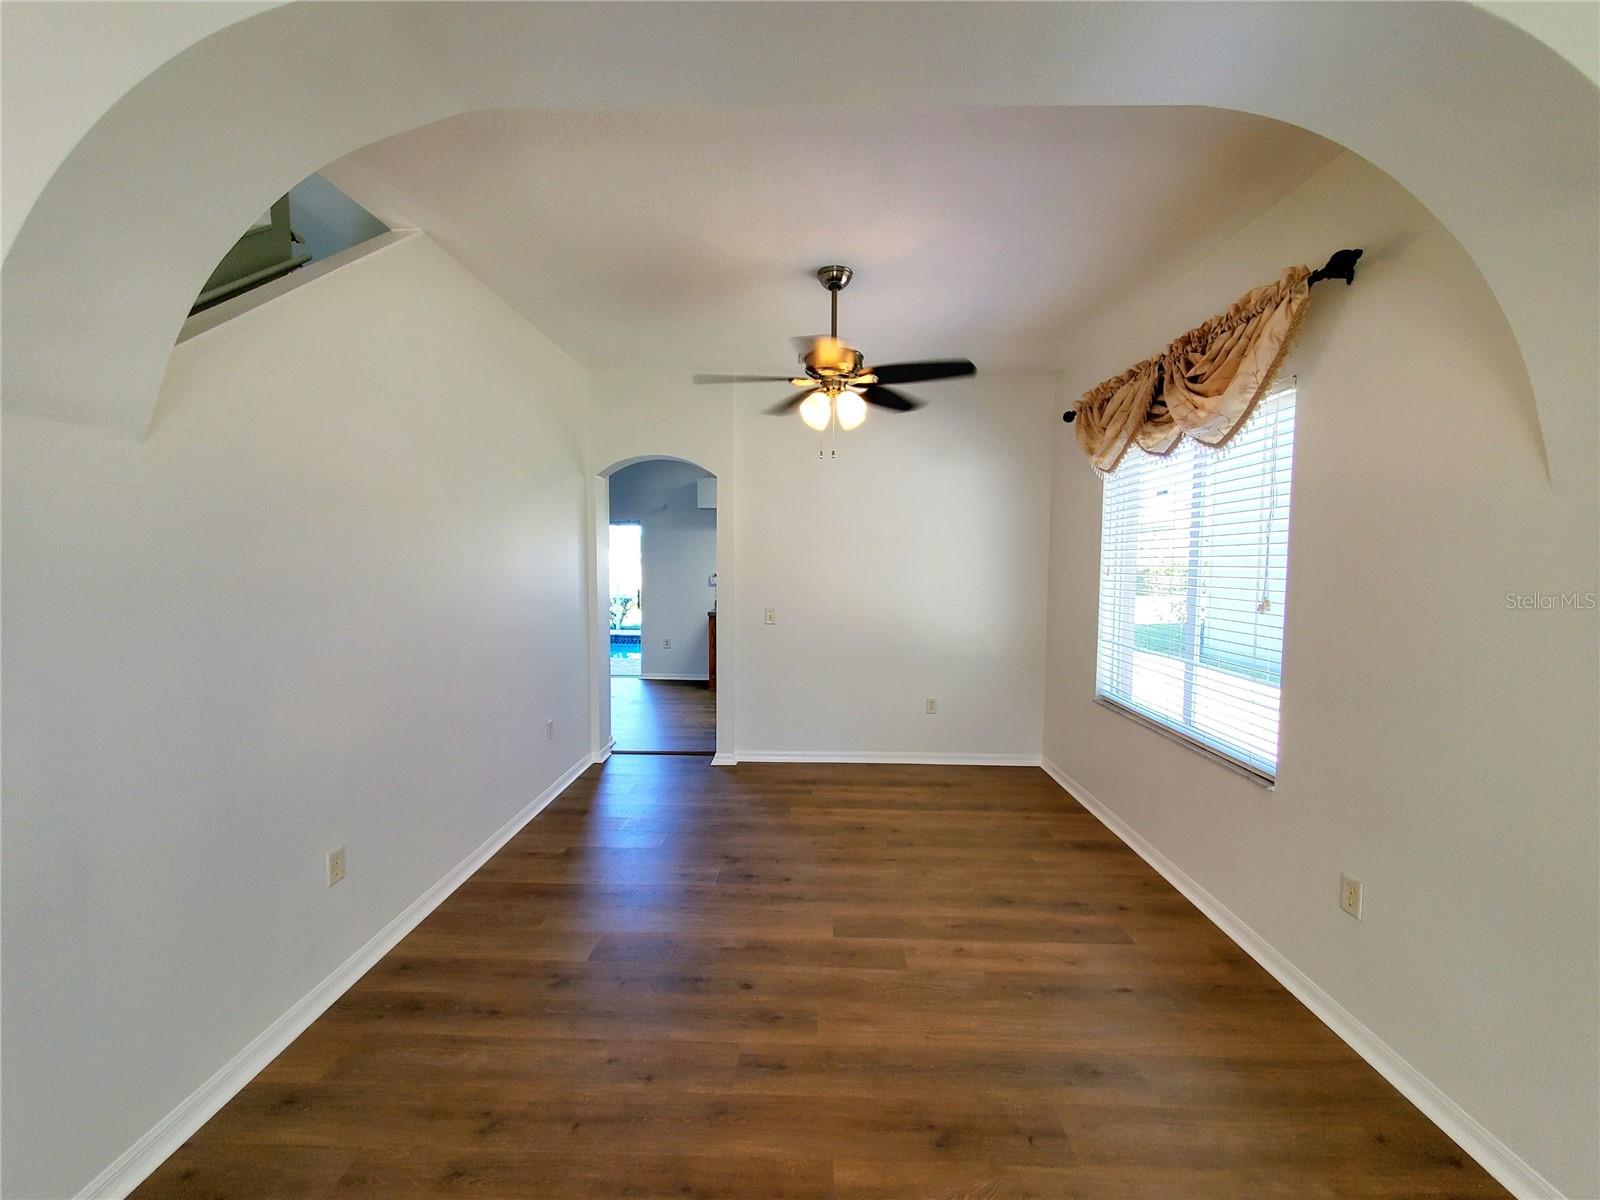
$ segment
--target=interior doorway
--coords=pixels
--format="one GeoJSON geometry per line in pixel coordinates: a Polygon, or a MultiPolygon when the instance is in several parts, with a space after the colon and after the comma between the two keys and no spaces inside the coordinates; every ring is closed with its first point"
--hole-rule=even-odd
{"type": "Polygon", "coordinates": [[[607,605],[610,727],[613,753],[713,755],[716,747],[715,663],[716,625],[716,478],[693,464],[671,459],[647,459],[619,469],[609,476],[607,605]]]}

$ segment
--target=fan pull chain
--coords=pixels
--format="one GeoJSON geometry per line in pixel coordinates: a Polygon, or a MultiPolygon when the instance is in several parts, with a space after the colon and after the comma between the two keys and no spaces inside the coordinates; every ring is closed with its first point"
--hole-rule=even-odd
{"type": "Polygon", "coordinates": [[[830,414],[829,421],[819,433],[819,460],[826,459],[832,460],[837,458],[837,416],[830,399],[830,414]]]}

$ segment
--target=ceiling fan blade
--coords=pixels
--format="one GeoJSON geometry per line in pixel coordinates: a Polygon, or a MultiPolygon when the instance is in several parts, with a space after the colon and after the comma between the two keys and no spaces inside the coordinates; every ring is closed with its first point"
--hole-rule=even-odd
{"type": "Polygon", "coordinates": [[[811,387],[807,387],[795,393],[782,402],[765,410],[766,415],[785,415],[795,410],[801,402],[818,389],[811,387]]]}
{"type": "Polygon", "coordinates": [[[869,369],[879,382],[891,384],[918,382],[974,375],[976,366],[968,360],[938,360],[929,361],[887,364],[869,369]]]}
{"type": "Polygon", "coordinates": [[[707,374],[696,374],[693,378],[693,383],[700,384],[744,383],[756,382],[791,382],[791,376],[729,375],[707,374]]]}
{"type": "Polygon", "coordinates": [[[925,406],[925,402],[877,384],[872,384],[861,389],[863,397],[868,403],[887,409],[900,412],[909,412],[925,406]]]}

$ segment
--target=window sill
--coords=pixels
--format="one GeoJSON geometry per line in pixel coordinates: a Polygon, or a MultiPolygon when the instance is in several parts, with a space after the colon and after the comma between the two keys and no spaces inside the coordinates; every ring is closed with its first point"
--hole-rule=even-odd
{"type": "Polygon", "coordinates": [[[1105,696],[1096,693],[1095,703],[1190,750],[1270,791],[1275,791],[1276,782],[1275,778],[1228,756],[1105,696]]]}

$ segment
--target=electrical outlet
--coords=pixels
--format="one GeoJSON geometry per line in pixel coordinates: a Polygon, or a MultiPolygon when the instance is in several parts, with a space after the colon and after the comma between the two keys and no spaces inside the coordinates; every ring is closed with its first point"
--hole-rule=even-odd
{"type": "Polygon", "coordinates": [[[764,622],[768,625],[775,625],[776,619],[775,610],[772,608],[766,608],[764,611],[764,622]]]}
{"type": "Polygon", "coordinates": [[[1362,919],[1362,882],[1345,875],[1341,875],[1341,888],[1340,907],[1348,914],[1357,919],[1362,919]]]}
{"type": "Polygon", "coordinates": [[[672,640],[666,637],[663,641],[663,649],[670,650],[672,647],[672,640]]]}
{"type": "Polygon", "coordinates": [[[327,876],[327,886],[331,887],[342,881],[346,873],[346,854],[344,846],[339,846],[328,853],[326,862],[327,876]]]}
{"type": "Polygon", "coordinates": [[[546,741],[549,742],[553,741],[555,723],[553,719],[547,719],[545,731],[546,741]]]}
{"type": "Polygon", "coordinates": [[[937,715],[938,711],[938,701],[934,698],[927,698],[925,702],[925,715],[937,715]]]}

